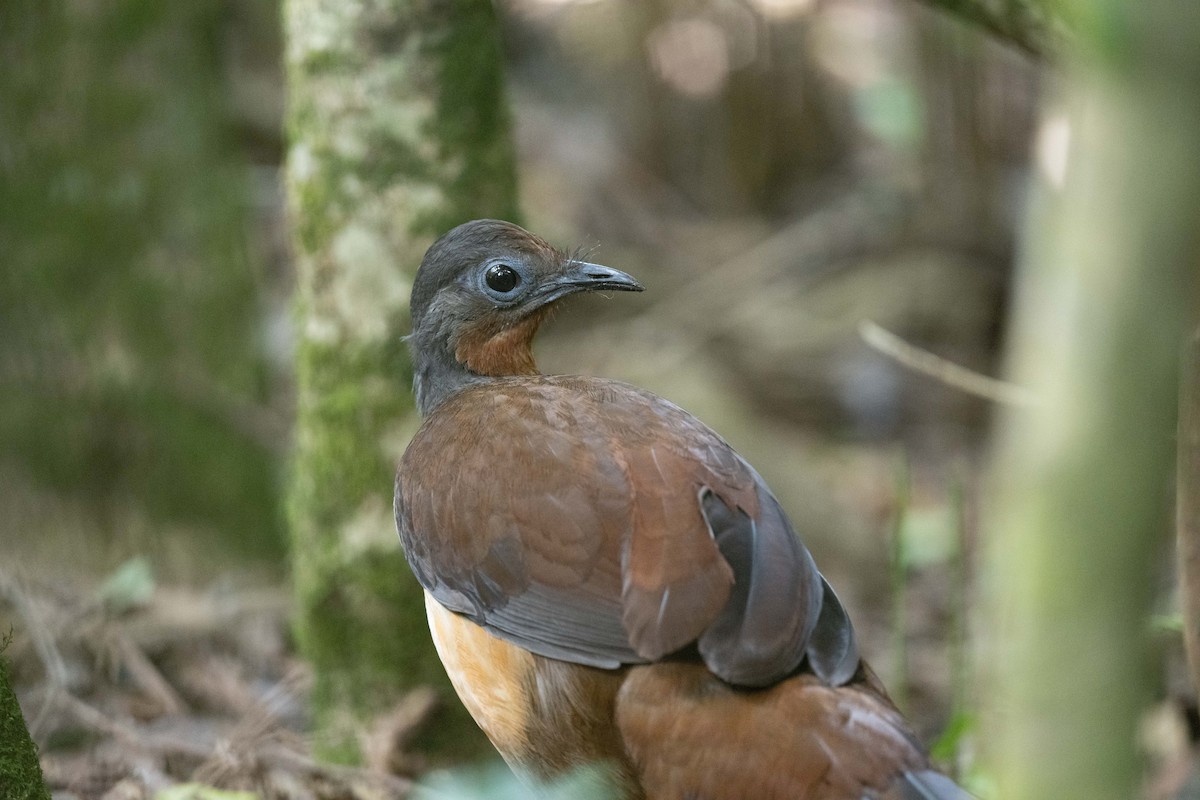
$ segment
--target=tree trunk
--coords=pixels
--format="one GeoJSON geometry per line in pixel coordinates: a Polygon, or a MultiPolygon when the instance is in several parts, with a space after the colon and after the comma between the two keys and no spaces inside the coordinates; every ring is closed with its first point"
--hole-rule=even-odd
{"type": "Polygon", "coordinates": [[[1148,627],[1154,561],[1164,540],[1174,432],[1179,348],[1195,297],[1200,242],[1195,226],[1200,202],[1200,91],[1200,7],[1167,0],[1096,0],[1079,26],[1080,48],[1069,73],[1070,157],[1061,192],[1043,186],[1032,208],[1013,332],[1012,376],[1042,401],[1031,410],[1010,410],[1000,429],[989,518],[989,584],[992,681],[985,724],[1000,797],[1016,800],[1068,797],[1125,798],[1136,796],[1140,766],[1134,749],[1136,721],[1148,695],[1148,627]]]}
{"type": "Polygon", "coordinates": [[[9,556],[52,568],[105,570],[134,555],[149,555],[161,571],[196,579],[223,560],[204,556],[228,553],[277,561],[284,550],[283,522],[278,511],[278,444],[286,427],[270,408],[272,382],[259,342],[261,268],[247,240],[250,200],[244,155],[236,148],[219,47],[224,21],[220,4],[134,0],[103,4],[87,0],[5,0],[0,3],[0,522],[9,556]]]}
{"type": "Polygon", "coordinates": [[[1179,417],[1177,436],[1176,489],[1176,551],[1183,620],[1184,639],[1193,690],[1200,691],[1200,329],[1196,329],[1185,347],[1182,365],[1179,417]]]}
{"type": "Polygon", "coordinates": [[[289,507],[300,647],[317,672],[314,706],[322,750],[330,758],[353,762],[362,757],[360,735],[371,718],[389,709],[406,690],[425,683],[442,689],[449,717],[430,727],[420,749],[460,754],[477,749],[484,741],[451,693],[428,636],[421,592],[400,551],[392,514],[393,470],[417,424],[411,398],[411,371],[404,345],[411,280],[426,247],[447,228],[477,216],[515,218],[516,190],[496,21],[489,0],[286,0],[284,7],[289,102],[287,178],[298,267],[298,419],[289,507]]]}
{"type": "MultiPolygon", "coordinates": [[[[38,759],[37,750],[29,735],[22,713],[10,684],[7,664],[0,653],[0,795],[11,800],[49,800],[50,796],[46,788],[38,759]]],[[[0,652],[6,643],[0,639],[0,652]]]]}

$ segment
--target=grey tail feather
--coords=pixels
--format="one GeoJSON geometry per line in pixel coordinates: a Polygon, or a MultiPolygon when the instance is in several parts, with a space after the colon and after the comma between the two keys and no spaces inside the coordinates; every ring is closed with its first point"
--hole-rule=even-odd
{"type": "Polygon", "coordinates": [[[932,770],[906,771],[900,779],[901,796],[906,800],[975,800],[975,798],[957,785],[949,778],[932,770]]]}

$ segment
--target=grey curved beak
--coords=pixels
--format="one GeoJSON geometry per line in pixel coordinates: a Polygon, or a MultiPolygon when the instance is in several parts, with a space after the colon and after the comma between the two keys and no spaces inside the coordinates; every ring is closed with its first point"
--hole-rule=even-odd
{"type": "Polygon", "coordinates": [[[575,261],[571,262],[570,269],[557,281],[558,285],[570,291],[623,291],[640,292],[645,289],[639,282],[627,273],[605,266],[588,262],[575,261]]]}

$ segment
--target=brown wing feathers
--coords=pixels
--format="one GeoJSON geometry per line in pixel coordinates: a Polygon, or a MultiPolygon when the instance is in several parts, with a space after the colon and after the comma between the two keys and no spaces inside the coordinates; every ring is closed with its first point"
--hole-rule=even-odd
{"type": "MultiPolygon", "coordinates": [[[[762,481],[716,434],[674,405],[624,384],[589,379],[532,377],[471,388],[448,401],[420,430],[406,454],[397,495],[397,517],[408,554],[421,581],[438,600],[534,653],[605,667],[658,659],[699,640],[700,651],[711,669],[731,683],[761,687],[796,669],[820,616],[824,582],[762,481]],[[520,469],[496,470],[496,464],[517,464],[520,469]]],[[[844,615],[827,615],[824,638],[842,641],[841,656],[852,650],[852,632],[844,615]]],[[[848,677],[845,663],[840,671],[826,670],[823,677],[848,677]]]]}
{"type": "Polygon", "coordinates": [[[622,557],[622,621],[634,647],[646,659],[658,659],[696,640],[726,604],[734,575],[719,551],[701,515],[695,489],[688,488],[703,483],[705,476],[695,463],[673,449],[669,442],[627,443],[621,455],[629,480],[632,504],[630,539],[622,557]]]}
{"type": "Polygon", "coordinates": [[[421,428],[402,463],[397,511],[402,537],[418,577],[435,598],[498,634],[543,655],[607,668],[639,660],[621,627],[619,558],[628,503],[622,472],[584,431],[570,436],[571,408],[544,408],[537,395],[517,387],[482,398],[492,412],[483,416],[470,404],[450,402],[421,428]],[[521,469],[496,468],[514,459],[521,469]],[[421,469],[404,469],[409,462],[421,464],[421,469]]]}

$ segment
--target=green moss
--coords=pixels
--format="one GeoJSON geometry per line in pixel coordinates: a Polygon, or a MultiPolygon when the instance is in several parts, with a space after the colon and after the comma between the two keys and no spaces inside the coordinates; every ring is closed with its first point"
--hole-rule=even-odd
{"type": "Polygon", "coordinates": [[[422,592],[403,560],[390,511],[399,430],[412,426],[411,372],[401,337],[406,331],[408,287],[426,246],[441,232],[472,217],[516,217],[516,188],[495,16],[489,0],[428,4],[402,0],[287,0],[290,159],[288,179],[299,265],[296,309],[299,323],[297,432],[288,507],[298,608],[297,639],[317,674],[314,702],[320,747],[327,757],[356,761],[362,727],[417,684],[440,686],[448,704],[419,749],[445,757],[478,755],[487,742],[454,698],[428,635],[422,592]]]}
{"type": "Polygon", "coordinates": [[[183,526],[233,549],[248,541],[258,553],[279,558],[283,543],[277,452],[257,425],[258,413],[271,403],[271,374],[258,344],[262,309],[247,234],[248,185],[233,116],[226,102],[221,37],[227,20],[216,4],[173,4],[144,0],[86,6],[55,0],[15,0],[0,4],[0,129],[6,131],[0,192],[0,237],[4,252],[0,281],[0,452],[38,489],[90,506],[94,537],[124,541],[125,530],[111,523],[115,510],[131,508],[158,527],[183,526]]]}
{"type": "Polygon", "coordinates": [[[400,552],[378,553],[324,572],[320,584],[311,586],[304,603],[311,609],[311,618],[304,635],[304,649],[313,656],[317,674],[314,702],[326,755],[349,763],[357,760],[360,728],[356,720],[369,719],[399,700],[405,689],[420,685],[436,686],[444,701],[437,725],[428,725],[413,745],[421,751],[458,759],[484,753],[488,745],[453,693],[440,662],[429,654],[429,635],[423,614],[412,613],[424,605],[421,589],[409,571],[400,552]]]}
{"type": "Polygon", "coordinates": [[[30,738],[22,713],[10,684],[7,664],[2,655],[3,646],[0,646],[0,795],[7,800],[49,800],[50,796],[45,786],[35,746],[30,738]]]}
{"type": "Polygon", "coordinates": [[[487,133],[508,130],[511,123],[504,90],[501,45],[493,4],[474,0],[456,0],[441,6],[441,18],[430,27],[436,31],[429,39],[429,56],[438,66],[437,112],[433,130],[443,160],[461,159],[461,165],[446,186],[448,201],[443,212],[415,220],[415,230],[437,235],[470,218],[491,217],[520,222],[517,202],[515,165],[509,138],[487,133]]]}
{"type": "Polygon", "coordinates": [[[412,413],[409,365],[397,338],[373,347],[330,346],[306,340],[301,347],[298,378],[302,389],[297,425],[299,430],[289,511],[295,551],[295,582],[301,615],[296,628],[299,645],[316,670],[314,705],[323,755],[349,764],[359,760],[358,739],[363,723],[398,701],[410,687],[434,684],[446,699],[442,718],[416,746],[428,751],[461,757],[482,752],[487,744],[457,700],[432,647],[425,619],[422,592],[403,558],[390,514],[394,464],[379,440],[386,427],[412,413]],[[364,506],[374,503],[380,529],[365,548],[347,540],[346,530],[364,506]]]}

